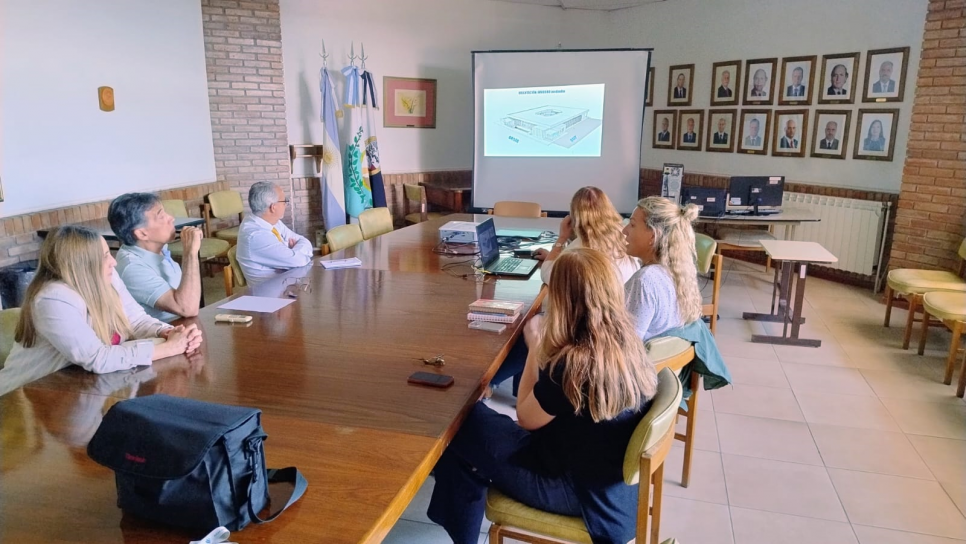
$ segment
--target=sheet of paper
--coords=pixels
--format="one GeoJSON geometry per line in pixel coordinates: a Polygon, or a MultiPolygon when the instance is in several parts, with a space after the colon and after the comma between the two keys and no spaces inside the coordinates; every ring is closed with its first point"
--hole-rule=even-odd
{"type": "Polygon", "coordinates": [[[362,261],[356,257],[352,257],[345,259],[325,260],[319,261],[321,266],[326,269],[346,268],[353,267],[359,267],[362,265],[362,261]]]}
{"type": "Polygon", "coordinates": [[[287,299],[253,296],[242,296],[219,306],[221,309],[242,311],[266,313],[273,313],[294,302],[294,299],[287,299]]]}

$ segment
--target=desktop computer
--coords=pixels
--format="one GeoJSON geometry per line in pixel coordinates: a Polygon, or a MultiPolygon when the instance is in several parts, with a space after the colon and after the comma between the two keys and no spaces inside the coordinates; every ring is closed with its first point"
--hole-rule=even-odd
{"type": "Polygon", "coordinates": [[[764,215],[781,213],[785,180],[784,176],[735,176],[730,178],[726,211],[730,214],[743,214],[764,215]]]}
{"type": "Polygon", "coordinates": [[[714,218],[720,218],[725,214],[726,210],[727,191],[723,189],[695,186],[683,186],[681,189],[681,205],[691,204],[698,205],[699,217],[714,218]]]}

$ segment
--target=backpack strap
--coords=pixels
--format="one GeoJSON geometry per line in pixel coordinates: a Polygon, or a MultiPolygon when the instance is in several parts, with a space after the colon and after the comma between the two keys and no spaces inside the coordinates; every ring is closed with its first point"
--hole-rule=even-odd
{"type": "MultiPolygon", "coordinates": [[[[286,504],[263,520],[254,509],[251,501],[248,502],[249,511],[252,521],[257,524],[270,522],[276,518],[285,510],[301,498],[307,488],[307,481],[296,467],[288,467],[281,469],[267,469],[268,484],[277,483],[290,483],[295,486],[286,504]]],[[[249,487],[249,496],[251,496],[252,488],[256,478],[253,478],[249,487]]]]}

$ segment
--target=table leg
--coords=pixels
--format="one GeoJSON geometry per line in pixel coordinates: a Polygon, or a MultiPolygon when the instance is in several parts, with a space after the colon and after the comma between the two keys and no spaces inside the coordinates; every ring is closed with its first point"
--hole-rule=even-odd
{"type": "MultiPolygon", "coordinates": [[[[791,336],[787,335],[787,320],[781,336],[763,335],[752,335],[752,343],[766,343],[806,347],[821,347],[821,340],[799,338],[800,326],[804,321],[801,315],[804,300],[805,280],[807,273],[807,263],[799,263],[798,276],[795,282],[795,298],[791,320],[791,336]]],[[[788,295],[790,295],[790,286],[786,285],[783,290],[787,307],[788,295]]]]}
{"type": "MultiPolygon", "coordinates": [[[[786,313],[782,311],[782,302],[785,301],[786,308],[790,291],[789,284],[791,275],[790,268],[793,263],[782,261],[781,268],[775,266],[775,275],[771,313],[744,312],[742,317],[746,320],[781,323],[787,321],[786,313]]],[[[804,323],[804,318],[801,318],[801,322],[804,323]]]]}

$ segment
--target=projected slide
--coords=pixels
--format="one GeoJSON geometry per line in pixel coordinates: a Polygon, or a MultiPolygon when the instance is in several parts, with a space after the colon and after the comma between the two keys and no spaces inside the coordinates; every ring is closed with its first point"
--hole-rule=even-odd
{"type": "Polygon", "coordinates": [[[484,156],[493,157],[599,157],[601,153],[602,121],[604,102],[604,84],[588,84],[551,87],[537,87],[502,89],[484,89],[484,156]]]}

